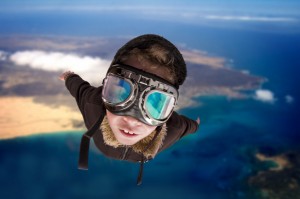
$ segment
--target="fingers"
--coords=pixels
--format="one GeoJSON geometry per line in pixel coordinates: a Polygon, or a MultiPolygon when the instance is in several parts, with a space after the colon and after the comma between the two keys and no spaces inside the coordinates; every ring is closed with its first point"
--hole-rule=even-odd
{"type": "Polygon", "coordinates": [[[59,78],[61,81],[64,81],[64,73],[60,75],[59,78]]]}
{"type": "Polygon", "coordinates": [[[75,73],[71,71],[67,71],[63,73],[59,76],[60,81],[61,80],[64,81],[71,75],[75,73]]]}
{"type": "Polygon", "coordinates": [[[198,117],[196,121],[198,124],[199,126],[200,122],[200,117],[198,117]]]}

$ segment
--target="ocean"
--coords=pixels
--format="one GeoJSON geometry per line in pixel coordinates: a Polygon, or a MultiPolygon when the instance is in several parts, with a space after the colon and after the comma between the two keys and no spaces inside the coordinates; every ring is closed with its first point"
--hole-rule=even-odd
{"type": "MultiPolygon", "coordinates": [[[[143,185],[139,187],[135,185],[139,165],[105,158],[92,146],[90,153],[90,163],[88,171],[81,171],[77,169],[78,152],[80,139],[82,132],[64,132],[4,140],[0,140],[0,198],[31,198],[131,198],[146,198],[161,197],[174,199],[179,198],[219,198],[223,199],[236,198],[261,198],[260,192],[261,188],[250,186],[249,180],[261,171],[265,171],[277,165],[272,161],[260,162],[254,156],[259,152],[269,155],[275,155],[291,152],[299,153],[299,124],[299,103],[300,95],[298,87],[300,37],[299,33],[261,30],[201,26],[171,22],[163,22],[141,19],[123,18],[122,23],[117,16],[102,20],[101,25],[95,26],[95,17],[92,13],[83,19],[78,15],[67,15],[60,13],[53,15],[46,13],[27,13],[26,15],[18,14],[14,17],[0,16],[5,28],[1,28],[0,32],[4,35],[10,34],[90,36],[113,36],[136,35],[149,32],[163,35],[172,40],[191,48],[205,51],[209,54],[226,58],[228,67],[238,70],[246,70],[252,74],[267,78],[267,82],[262,85],[262,89],[269,89],[274,95],[275,99],[273,103],[262,102],[250,97],[246,99],[232,99],[225,96],[204,96],[196,98],[202,106],[183,109],[179,112],[193,118],[201,117],[201,127],[197,133],[187,137],[145,165],[143,185]],[[148,25],[143,27],[140,23],[146,21],[148,25]]],[[[254,91],[249,91],[249,95],[254,95],[254,91]]]]}

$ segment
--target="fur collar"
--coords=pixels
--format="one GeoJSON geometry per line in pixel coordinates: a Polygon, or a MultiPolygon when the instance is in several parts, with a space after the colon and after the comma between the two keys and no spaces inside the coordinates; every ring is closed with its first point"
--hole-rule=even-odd
{"type": "MultiPolygon", "coordinates": [[[[106,116],[105,116],[101,124],[100,129],[102,132],[104,143],[115,148],[119,147],[123,147],[126,146],[118,142],[113,133],[108,122],[108,120],[106,116]]],[[[166,124],[164,124],[162,129],[158,136],[156,138],[151,146],[142,154],[147,158],[154,158],[158,151],[162,145],[167,132],[166,124]]],[[[136,153],[142,153],[145,148],[150,143],[154,136],[156,132],[156,130],[154,130],[151,134],[146,137],[135,144],[130,146],[136,153]]]]}

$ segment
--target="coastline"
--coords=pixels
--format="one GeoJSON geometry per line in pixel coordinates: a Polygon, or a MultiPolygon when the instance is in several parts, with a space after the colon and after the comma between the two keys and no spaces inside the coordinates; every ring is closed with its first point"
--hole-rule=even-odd
{"type": "Polygon", "coordinates": [[[61,106],[53,107],[34,102],[34,97],[1,97],[0,100],[1,111],[0,114],[0,124],[1,130],[0,135],[0,139],[8,139],[17,137],[33,135],[46,133],[53,132],[70,131],[77,130],[83,130],[83,127],[78,127],[81,125],[75,125],[82,121],[82,117],[79,112],[74,110],[67,106],[61,106]]]}

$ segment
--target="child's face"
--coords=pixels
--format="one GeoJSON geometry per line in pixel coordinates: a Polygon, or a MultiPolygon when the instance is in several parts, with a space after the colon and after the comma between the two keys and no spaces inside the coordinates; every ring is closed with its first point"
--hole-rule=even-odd
{"type": "Polygon", "coordinates": [[[136,143],[149,135],[155,130],[156,126],[153,126],[147,125],[130,116],[119,116],[112,113],[107,110],[107,118],[110,126],[118,142],[124,145],[132,145],[136,143]]]}
{"type": "MultiPolygon", "coordinates": [[[[113,132],[116,138],[121,144],[128,145],[132,145],[151,134],[156,128],[156,126],[152,126],[145,124],[134,118],[130,116],[119,116],[112,113],[107,110],[107,115],[108,121],[113,132]]],[[[167,74],[167,70],[163,68],[159,67],[155,68],[151,67],[146,63],[140,63],[136,58],[131,56],[131,57],[124,62],[124,64],[126,64],[156,75],[160,77],[170,81],[171,82],[173,82],[170,76],[171,75],[165,75],[167,74]]]]}

